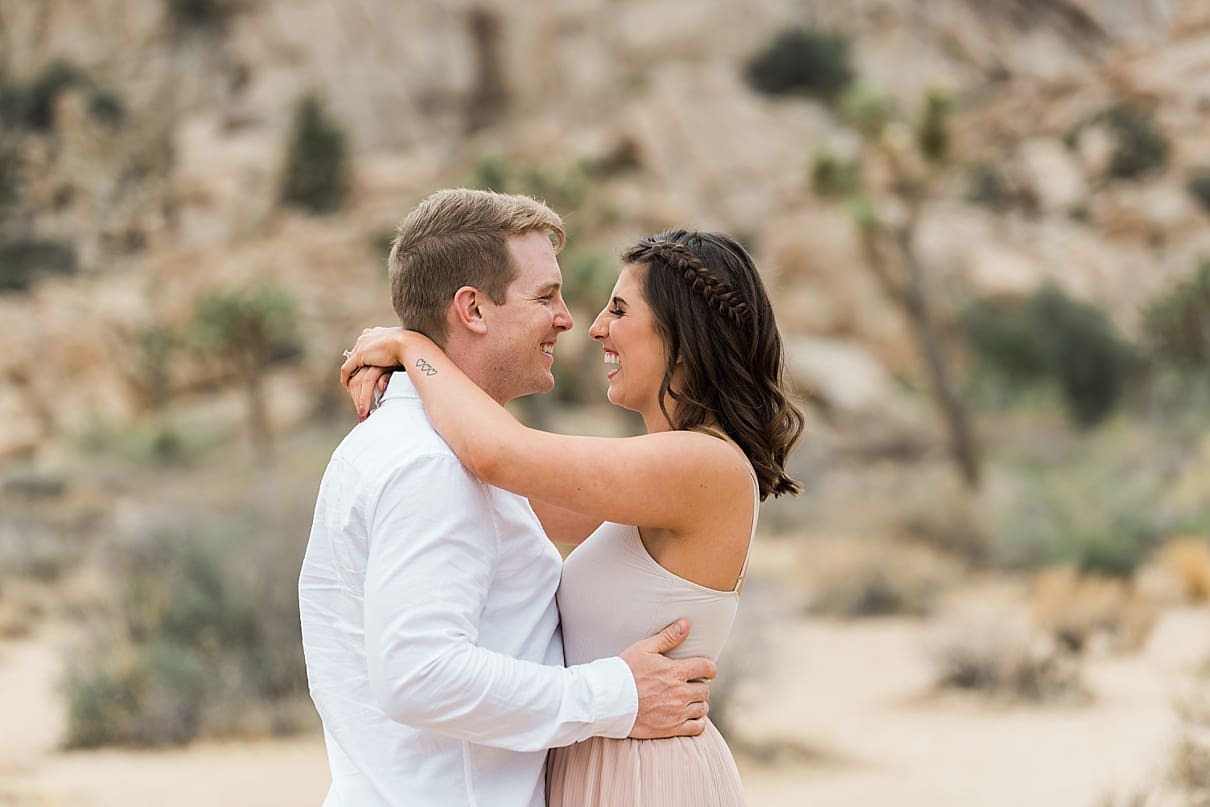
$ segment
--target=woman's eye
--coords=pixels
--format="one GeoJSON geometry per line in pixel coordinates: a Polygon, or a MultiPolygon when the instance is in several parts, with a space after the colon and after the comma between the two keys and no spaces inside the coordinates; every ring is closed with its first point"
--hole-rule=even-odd
{"type": "Polygon", "coordinates": [[[615,308],[608,311],[611,315],[620,317],[624,315],[625,311],[619,308],[615,308]]]}

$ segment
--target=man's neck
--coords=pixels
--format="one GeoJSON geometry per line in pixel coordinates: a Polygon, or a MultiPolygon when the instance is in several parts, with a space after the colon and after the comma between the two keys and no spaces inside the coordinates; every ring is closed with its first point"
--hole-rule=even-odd
{"type": "Polygon", "coordinates": [[[511,398],[495,388],[491,382],[492,375],[483,356],[480,351],[474,349],[474,345],[468,344],[455,340],[450,340],[443,348],[448,358],[474,383],[501,405],[507,404],[511,398]]]}

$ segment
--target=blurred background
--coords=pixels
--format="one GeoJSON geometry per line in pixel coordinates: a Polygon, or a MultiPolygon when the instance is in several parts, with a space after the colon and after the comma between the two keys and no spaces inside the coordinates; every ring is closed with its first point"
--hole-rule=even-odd
{"type": "Polygon", "coordinates": [[[296,582],[319,480],[330,452],[356,420],[336,378],[341,352],[366,325],[391,324],[385,253],[397,221],[435,188],[462,185],[537,195],[564,214],[571,240],[560,258],[578,328],[559,341],[556,394],[517,402],[517,415],[546,429],[631,434],[639,424],[605,404],[601,355],[585,334],[615,277],[619,249],[668,226],[728,230],[752,251],[775,303],[792,378],[810,425],[791,465],[805,493],[765,505],[742,609],[711,709],[736,753],[752,805],[1210,805],[1210,3],[1203,0],[410,0],[0,0],[0,805],[319,805],[329,776],[299,649],[296,582]]]}

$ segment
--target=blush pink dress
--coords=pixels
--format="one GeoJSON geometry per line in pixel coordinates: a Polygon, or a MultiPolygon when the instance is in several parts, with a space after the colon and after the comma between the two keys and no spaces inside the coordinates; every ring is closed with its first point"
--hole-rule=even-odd
{"type": "MultiPolygon", "coordinates": [[[[718,591],[687,580],[661,567],[646,550],[636,527],[606,522],[567,557],[558,594],[566,663],[572,665],[616,655],[637,640],[650,636],[682,616],[691,619],[691,631],[684,643],[667,655],[676,658],[704,655],[716,661],[728,638],[737,610],[748,559],[746,557],[735,590],[718,591]]],[[[735,761],[719,731],[708,720],[705,732],[699,736],[653,740],[593,738],[567,747],[552,749],[548,758],[547,797],[549,807],[735,807],[746,804],[735,761]]],[[[756,525],[759,498],[755,499],[749,549],[756,525]]]]}

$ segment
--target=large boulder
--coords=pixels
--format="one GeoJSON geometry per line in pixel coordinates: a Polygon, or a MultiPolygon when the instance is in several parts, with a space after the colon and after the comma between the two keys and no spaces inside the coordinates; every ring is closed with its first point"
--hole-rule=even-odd
{"type": "Polygon", "coordinates": [[[177,156],[171,191],[176,212],[177,243],[183,246],[212,246],[226,244],[259,232],[276,205],[284,156],[283,139],[264,127],[251,126],[229,127],[219,115],[200,114],[185,118],[177,128],[174,149],[177,156]]]}
{"type": "Polygon", "coordinates": [[[868,349],[853,341],[804,336],[790,336],[785,341],[787,366],[795,387],[820,404],[831,417],[844,420],[887,415],[893,406],[896,393],[892,376],[868,349]]]}

